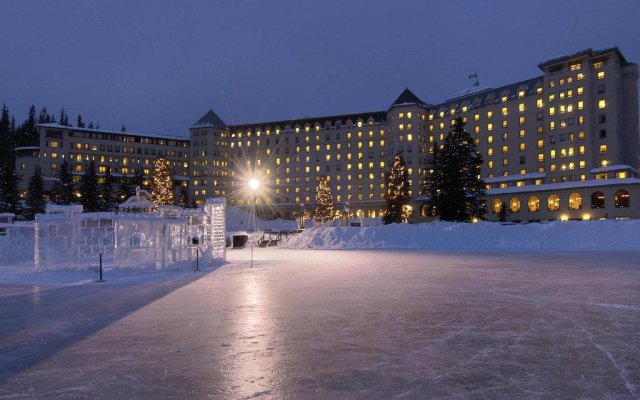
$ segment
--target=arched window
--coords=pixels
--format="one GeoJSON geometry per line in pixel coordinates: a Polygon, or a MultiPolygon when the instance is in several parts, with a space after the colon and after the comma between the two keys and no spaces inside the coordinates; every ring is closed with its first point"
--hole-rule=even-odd
{"type": "Polygon", "coordinates": [[[501,200],[498,198],[497,198],[492,201],[492,210],[494,214],[496,214],[500,213],[503,204],[501,200]]]}
{"type": "Polygon", "coordinates": [[[582,201],[581,197],[579,193],[571,193],[569,197],[569,209],[572,210],[581,210],[582,208],[582,201]]]}
{"type": "Polygon", "coordinates": [[[560,208],[560,200],[558,196],[556,195],[550,195],[548,198],[548,210],[551,211],[558,211],[560,208]]]}
{"type": "Polygon", "coordinates": [[[515,197],[510,200],[510,211],[514,213],[520,212],[520,202],[519,198],[515,197]]]}
{"type": "Polygon", "coordinates": [[[591,208],[594,209],[601,209],[605,208],[605,196],[603,192],[597,191],[598,192],[594,192],[591,196],[591,208]]]}
{"type": "Polygon", "coordinates": [[[540,202],[538,197],[536,196],[530,196],[528,200],[528,208],[529,212],[538,212],[540,209],[540,202]]]}
{"type": "Polygon", "coordinates": [[[615,193],[614,197],[615,205],[616,208],[626,208],[630,206],[630,196],[627,190],[619,190],[615,193]]]}
{"type": "Polygon", "coordinates": [[[429,212],[429,208],[426,204],[422,204],[420,208],[420,213],[421,217],[426,217],[429,215],[428,210],[429,212]]]}

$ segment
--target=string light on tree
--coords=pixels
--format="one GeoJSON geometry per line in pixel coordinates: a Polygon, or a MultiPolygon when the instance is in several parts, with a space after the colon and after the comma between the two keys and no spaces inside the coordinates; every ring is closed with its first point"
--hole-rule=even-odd
{"type": "Polygon", "coordinates": [[[402,156],[396,155],[393,160],[392,167],[387,180],[386,205],[386,211],[383,218],[384,224],[408,222],[408,217],[407,212],[409,203],[411,199],[409,195],[409,191],[408,172],[406,164],[402,156]]]}
{"type": "Polygon", "coordinates": [[[333,220],[334,211],[333,198],[330,188],[328,184],[328,180],[326,176],[320,178],[316,191],[315,200],[316,198],[315,220],[323,223],[328,222],[333,220]]]}
{"type": "Polygon", "coordinates": [[[155,204],[160,205],[171,205],[174,201],[173,186],[174,186],[169,167],[169,161],[162,157],[159,158],[154,161],[154,168],[152,176],[152,198],[155,204]]]}

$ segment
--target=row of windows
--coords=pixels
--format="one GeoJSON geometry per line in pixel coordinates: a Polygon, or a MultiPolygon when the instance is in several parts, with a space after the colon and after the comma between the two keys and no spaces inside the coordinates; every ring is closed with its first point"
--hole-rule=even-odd
{"type": "MultiPolygon", "coordinates": [[[[614,204],[616,208],[625,208],[630,207],[630,196],[627,190],[618,190],[614,196],[614,204]]],[[[605,208],[606,200],[605,194],[599,190],[591,194],[591,209],[601,209],[605,208]]],[[[583,207],[581,194],[575,192],[570,194],[568,201],[568,210],[581,210],[583,207]]],[[[552,211],[559,211],[561,208],[561,202],[559,196],[553,194],[547,197],[547,210],[552,211]]],[[[529,212],[536,212],[540,211],[540,200],[538,196],[532,194],[527,201],[527,208],[529,212]]],[[[514,197],[509,200],[508,210],[513,213],[517,213],[521,211],[521,201],[519,197],[514,197]]],[[[504,202],[499,198],[495,198],[492,203],[492,213],[499,214],[505,206],[504,202]]]]}

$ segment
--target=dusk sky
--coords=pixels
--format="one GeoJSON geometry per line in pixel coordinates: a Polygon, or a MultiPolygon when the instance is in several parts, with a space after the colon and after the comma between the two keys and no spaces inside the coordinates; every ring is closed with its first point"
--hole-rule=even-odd
{"type": "Polygon", "coordinates": [[[64,106],[74,124],[79,112],[86,121],[100,122],[101,128],[118,130],[124,123],[129,131],[186,135],[189,127],[211,107],[227,124],[255,122],[370,111],[385,110],[406,86],[426,102],[439,103],[472,83],[467,76],[477,72],[483,85],[494,87],[541,75],[536,65],[545,59],[586,49],[617,44],[629,61],[640,62],[640,1],[402,1],[52,1],[0,0],[0,98],[21,123],[31,103],[57,113],[64,106]]]}

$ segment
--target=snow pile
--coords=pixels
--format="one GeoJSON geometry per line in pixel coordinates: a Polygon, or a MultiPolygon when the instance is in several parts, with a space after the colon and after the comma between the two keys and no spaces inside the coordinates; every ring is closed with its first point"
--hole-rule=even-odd
{"type": "Polygon", "coordinates": [[[640,220],[619,221],[607,220],[605,221],[579,221],[536,223],[521,225],[503,225],[499,223],[484,222],[473,224],[438,222],[418,224],[395,224],[371,227],[353,227],[315,228],[293,237],[288,243],[283,243],[282,247],[300,249],[421,249],[444,250],[525,250],[537,249],[560,250],[640,250],[640,220]]]}
{"type": "MultiPolygon", "coordinates": [[[[250,213],[239,207],[233,206],[227,206],[226,211],[226,227],[227,231],[244,231],[253,229],[253,224],[250,213]]],[[[270,229],[275,231],[286,230],[293,230],[298,228],[298,222],[294,220],[285,220],[281,219],[269,220],[264,220],[256,216],[258,230],[266,230],[270,229]]]]}

